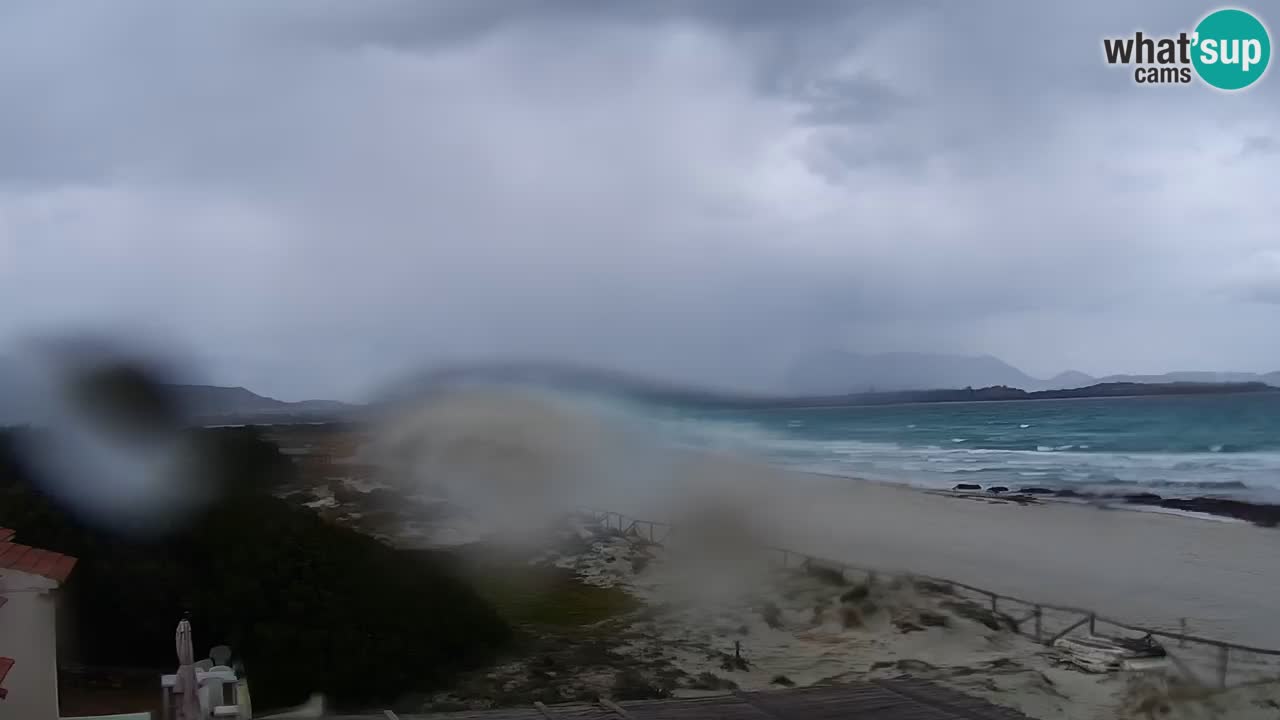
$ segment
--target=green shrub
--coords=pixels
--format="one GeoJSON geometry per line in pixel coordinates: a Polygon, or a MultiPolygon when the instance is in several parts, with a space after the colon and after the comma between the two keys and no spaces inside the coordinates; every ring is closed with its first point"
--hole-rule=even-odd
{"type": "Polygon", "coordinates": [[[175,665],[173,628],[184,612],[190,612],[198,656],[216,644],[229,644],[246,665],[257,707],[268,708],[302,702],[310,692],[324,692],[339,708],[391,701],[403,694],[445,687],[453,674],[483,662],[510,637],[507,625],[454,571],[445,559],[430,553],[398,551],[348,529],[329,524],[311,512],[271,497],[267,492],[292,466],[253,430],[200,432],[220,477],[219,500],[177,531],[162,537],[137,538],[118,535],[77,518],[39,491],[10,451],[9,437],[0,437],[0,525],[17,530],[20,541],[81,558],[66,588],[64,619],[70,622],[64,658],[85,664],[169,668],[175,665]]]}

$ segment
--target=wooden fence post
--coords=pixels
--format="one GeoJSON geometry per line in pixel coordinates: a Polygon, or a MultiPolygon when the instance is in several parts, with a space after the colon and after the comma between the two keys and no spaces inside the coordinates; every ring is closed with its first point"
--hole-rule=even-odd
{"type": "Polygon", "coordinates": [[[1229,650],[1226,646],[1222,646],[1219,650],[1218,683],[1220,688],[1226,688],[1227,684],[1228,661],[1229,655],[1229,650]]]}
{"type": "Polygon", "coordinates": [[[1096,634],[1096,615],[1091,613],[1089,616],[1089,633],[1091,636],[1096,634]]]}
{"type": "Polygon", "coordinates": [[[1179,647],[1185,647],[1186,643],[1185,638],[1187,631],[1187,619],[1184,617],[1180,619],[1180,634],[1185,637],[1181,637],[1179,639],[1179,647]]]}
{"type": "Polygon", "coordinates": [[[1037,605],[1034,608],[1035,630],[1035,639],[1038,643],[1042,636],[1042,610],[1041,606],[1037,605]]]}
{"type": "Polygon", "coordinates": [[[1053,646],[1057,640],[1066,636],[1072,631],[1089,621],[1090,616],[1082,616],[1080,619],[1068,626],[1043,642],[1048,646],[1053,646]]]}

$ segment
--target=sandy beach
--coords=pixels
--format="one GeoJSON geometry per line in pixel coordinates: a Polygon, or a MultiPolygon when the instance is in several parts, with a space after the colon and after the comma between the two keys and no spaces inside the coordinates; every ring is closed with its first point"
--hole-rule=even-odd
{"type": "MultiPolygon", "coordinates": [[[[898,577],[834,574],[801,568],[743,564],[734,570],[708,565],[709,555],[687,536],[662,547],[596,529],[579,532],[590,542],[589,549],[555,558],[557,566],[574,569],[586,583],[623,588],[644,601],[647,610],[617,635],[620,656],[665,673],[691,678],[696,689],[675,689],[676,696],[740,689],[753,690],[905,676],[925,678],[1039,718],[1068,720],[1141,716],[1262,718],[1274,713],[1280,693],[1279,683],[1244,684],[1225,690],[1190,682],[1169,666],[1147,671],[1087,672],[1072,664],[1067,655],[1009,627],[1007,617],[989,612],[982,598],[946,586],[898,577]]],[[[742,551],[737,558],[745,562],[753,553],[742,551]]]]}
{"type": "Polygon", "coordinates": [[[706,530],[727,542],[785,547],[864,566],[940,576],[1031,600],[1082,607],[1123,620],[1177,630],[1184,618],[1192,634],[1280,649],[1280,624],[1273,621],[1274,598],[1280,595],[1276,553],[1280,548],[1280,530],[1242,523],[1127,510],[1108,510],[1066,502],[1012,503],[997,498],[961,499],[899,485],[797,472],[740,457],[704,452],[673,452],[635,428],[535,396],[489,392],[461,392],[423,405],[389,427],[384,455],[402,463],[394,483],[414,492],[433,485],[496,527],[533,525],[567,510],[589,506],[706,530]]]}
{"type": "MultiPolygon", "coordinates": [[[[423,547],[477,538],[480,527],[496,528],[519,538],[510,547],[539,546],[538,529],[580,507],[593,507],[672,524],[677,530],[659,547],[582,530],[589,545],[548,559],[589,582],[621,587],[649,610],[588,632],[595,659],[572,672],[571,692],[616,692],[620,683],[649,692],[663,683],[680,692],[814,684],[863,677],[916,675],[1017,708],[1034,717],[1073,719],[1126,716],[1147,699],[1183,698],[1174,716],[1272,717],[1280,702],[1275,681],[1252,687],[1241,683],[1280,676],[1273,659],[1233,651],[1228,692],[1216,690],[1215,648],[1167,647],[1201,682],[1183,683],[1159,672],[1086,673],[1069,665],[1057,650],[976,614],[987,603],[980,597],[957,598],[900,578],[913,574],[945,578],[1035,602],[1081,607],[1134,625],[1178,631],[1184,618],[1190,634],[1262,647],[1280,647],[1280,629],[1271,620],[1277,530],[1237,522],[1047,501],[1023,504],[995,496],[966,497],[904,486],[794,472],[724,455],[617,452],[623,443],[601,443],[597,427],[544,434],[547,423],[521,424],[521,433],[492,434],[487,413],[480,431],[445,433],[428,421],[402,448],[414,473],[389,471],[382,481],[415,504],[392,503],[395,513],[360,507],[374,486],[343,477],[328,491],[302,493],[311,503],[349,495],[357,503],[317,509],[401,545],[423,547]],[[778,573],[760,549],[777,546],[877,570],[885,584],[852,601],[845,599],[866,577],[832,585],[778,573]],[[466,512],[427,513],[427,507],[458,500],[466,512]],[[746,667],[731,659],[740,648],[746,667]]],[[[511,688],[513,703],[541,675],[518,659],[483,678],[482,688],[511,688]]],[[[1071,620],[1045,616],[1048,632],[1063,628],[1071,620]]]]}
{"type": "Polygon", "coordinates": [[[1274,622],[1275,597],[1280,596],[1279,529],[1232,522],[1049,501],[1023,505],[997,498],[961,499],[899,485],[797,472],[741,456],[702,450],[676,451],[653,435],[651,426],[537,395],[488,389],[455,392],[435,398],[396,417],[379,435],[393,484],[415,493],[435,487],[494,527],[534,526],[569,509],[592,507],[693,528],[728,544],[780,546],[869,567],[939,576],[1035,601],[1081,607],[1133,623],[1177,631],[1184,617],[1192,634],[1280,650],[1280,623],[1274,622]]]}
{"type": "Polygon", "coordinates": [[[1275,599],[1280,592],[1276,555],[1280,547],[1280,532],[1243,523],[1198,519],[1155,513],[1105,509],[1057,502],[1024,505],[1008,502],[959,499],[900,486],[852,480],[779,473],[777,481],[789,490],[770,499],[772,530],[778,533],[780,545],[854,563],[946,577],[1024,598],[1087,608],[1120,619],[1175,631],[1184,617],[1191,633],[1258,646],[1280,648],[1280,623],[1275,622],[1275,599]]]}

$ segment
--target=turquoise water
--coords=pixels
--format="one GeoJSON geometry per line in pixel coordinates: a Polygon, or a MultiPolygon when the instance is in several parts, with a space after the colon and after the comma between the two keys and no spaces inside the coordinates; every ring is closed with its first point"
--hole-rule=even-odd
{"type": "Polygon", "coordinates": [[[766,461],[812,471],[933,487],[950,487],[959,482],[1018,487],[1065,487],[1103,492],[1150,491],[1166,496],[1213,495],[1280,503],[1280,394],[962,403],[747,411],[705,408],[657,409],[667,432],[683,444],[753,455],[766,461]]]}

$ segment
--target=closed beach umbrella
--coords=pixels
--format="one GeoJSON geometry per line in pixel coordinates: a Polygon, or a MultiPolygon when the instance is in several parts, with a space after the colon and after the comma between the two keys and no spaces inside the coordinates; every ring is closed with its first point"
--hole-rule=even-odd
{"type": "Polygon", "coordinates": [[[187,620],[183,619],[178,624],[175,638],[179,664],[174,687],[177,720],[200,720],[202,714],[198,694],[198,686],[195,668],[191,626],[187,620]]]}

